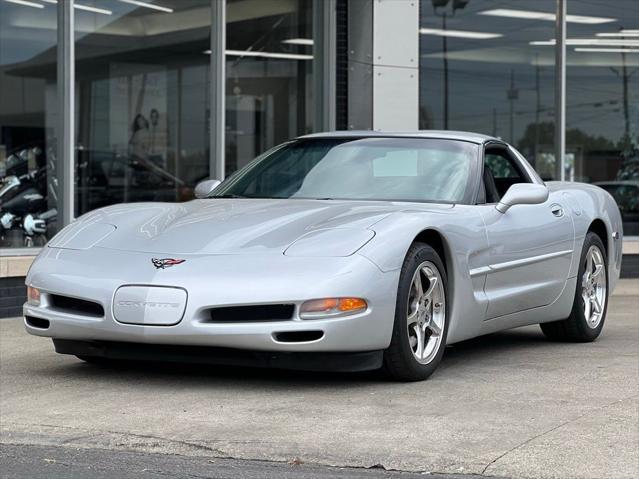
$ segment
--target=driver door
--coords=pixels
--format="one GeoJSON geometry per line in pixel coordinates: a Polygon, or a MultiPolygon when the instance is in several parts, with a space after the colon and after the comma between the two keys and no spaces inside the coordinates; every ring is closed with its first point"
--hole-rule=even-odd
{"type": "Polygon", "coordinates": [[[551,191],[548,199],[542,204],[513,206],[502,214],[494,207],[512,184],[534,182],[523,166],[506,147],[487,147],[484,156],[483,186],[485,193],[485,203],[480,211],[485,223],[489,245],[489,264],[485,271],[485,292],[489,302],[486,319],[491,319],[524,310],[548,305],[556,299],[564,288],[570,269],[574,244],[574,234],[572,221],[560,195],[551,191]]]}

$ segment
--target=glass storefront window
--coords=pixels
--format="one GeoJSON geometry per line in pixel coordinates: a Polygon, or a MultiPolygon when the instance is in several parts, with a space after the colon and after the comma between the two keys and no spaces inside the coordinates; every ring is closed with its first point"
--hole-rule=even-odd
{"type": "Polygon", "coordinates": [[[314,39],[312,28],[313,22],[312,0],[261,0],[257,3],[244,0],[227,0],[226,103],[226,171],[227,175],[240,168],[262,152],[275,145],[298,135],[313,131],[312,86],[314,39]],[[248,8],[249,2],[255,8],[248,8]]]}
{"type": "Polygon", "coordinates": [[[56,119],[56,71],[55,66],[57,34],[55,5],[42,4],[37,6],[6,2],[0,2],[0,248],[42,246],[56,231],[56,209],[57,185],[55,179],[55,147],[54,130],[56,119]]]}
{"type": "Polygon", "coordinates": [[[566,147],[568,172],[567,179],[590,182],[597,184],[610,192],[617,201],[624,220],[624,235],[639,236],[639,3],[635,0],[616,0],[612,2],[585,0],[568,0],[568,15],[588,16],[599,20],[594,23],[567,22],[566,135],[566,147]]]}
{"type": "Polygon", "coordinates": [[[446,129],[474,131],[502,138],[517,147],[536,168],[542,177],[549,179],[555,177],[554,132],[554,85],[555,61],[553,48],[540,49],[534,42],[554,38],[555,22],[531,17],[530,11],[554,13],[556,0],[527,0],[503,2],[478,0],[420,0],[420,129],[446,129]]]}
{"type": "MultiPolygon", "coordinates": [[[[191,199],[195,183],[210,176],[210,116],[224,117],[226,174],[231,174],[260,153],[285,140],[318,129],[314,90],[321,72],[318,50],[323,32],[319,12],[322,3],[314,0],[226,0],[226,112],[210,112],[210,55],[213,0],[83,0],[75,10],[75,138],[74,185],[76,215],[110,204],[137,201],[180,201],[191,199]]],[[[420,0],[420,129],[452,129],[476,131],[503,138],[521,150],[545,179],[555,179],[555,0],[420,0]]],[[[625,235],[639,235],[639,1],[567,0],[566,179],[599,184],[616,198],[623,213],[625,235]]],[[[58,121],[56,99],[57,28],[56,0],[38,0],[31,2],[0,1],[0,247],[40,246],[55,232],[60,185],[57,180],[55,130],[58,121]]],[[[352,15],[359,3],[349,3],[352,15]]]]}
{"type": "Polygon", "coordinates": [[[76,66],[76,215],[110,204],[138,201],[180,201],[191,199],[195,183],[209,176],[209,108],[211,4],[210,0],[177,0],[147,1],[144,5],[116,0],[86,1],[82,3],[103,11],[75,10],[76,66]]]}

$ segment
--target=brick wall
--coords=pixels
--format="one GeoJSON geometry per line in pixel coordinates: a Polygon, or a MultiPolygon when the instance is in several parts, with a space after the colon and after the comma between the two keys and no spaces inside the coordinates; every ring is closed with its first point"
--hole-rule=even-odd
{"type": "Polygon", "coordinates": [[[26,287],[24,283],[25,277],[12,277],[10,278],[0,278],[0,318],[7,317],[14,317],[22,315],[22,306],[26,300],[26,287]]]}
{"type": "Polygon", "coordinates": [[[623,278],[639,278],[639,255],[634,254],[632,255],[623,255],[622,261],[621,276],[623,278]]]}

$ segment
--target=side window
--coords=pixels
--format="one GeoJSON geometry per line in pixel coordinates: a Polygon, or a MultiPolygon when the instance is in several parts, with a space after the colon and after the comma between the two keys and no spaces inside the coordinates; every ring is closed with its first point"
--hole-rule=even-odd
{"type": "Polygon", "coordinates": [[[492,152],[490,153],[487,152],[485,159],[485,166],[489,168],[495,178],[520,178],[521,176],[508,159],[500,154],[492,152]]]}
{"type": "Polygon", "coordinates": [[[489,149],[485,151],[484,160],[484,170],[483,181],[486,192],[486,203],[498,202],[499,200],[514,183],[529,183],[530,180],[515,160],[511,158],[507,151],[503,149],[489,149]]]}

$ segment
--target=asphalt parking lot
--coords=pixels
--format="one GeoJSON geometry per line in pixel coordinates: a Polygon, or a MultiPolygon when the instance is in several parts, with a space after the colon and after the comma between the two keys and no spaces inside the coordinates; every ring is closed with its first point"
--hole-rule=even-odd
{"type": "MultiPolygon", "coordinates": [[[[588,344],[564,344],[545,341],[538,327],[528,327],[479,338],[450,347],[438,372],[428,381],[419,383],[391,383],[374,374],[343,375],[161,364],[136,365],[125,368],[105,368],[86,364],[72,357],[56,355],[50,341],[26,335],[20,319],[0,320],[0,440],[3,458],[20,453],[19,445],[47,448],[62,446],[74,450],[124,451],[128,454],[165,454],[196,458],[275,461],[365,468],[376,465],[395,470],[509,477],[559,478],[639,478],[639,280],[625,280],[611,301],[606,327],[598,341],[588,344]]],[[[42,451],[32,457],[40,464],[48,454],[42,451]]]]}

